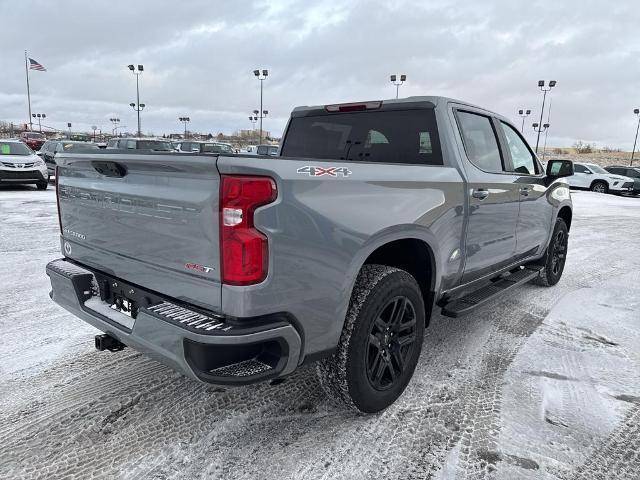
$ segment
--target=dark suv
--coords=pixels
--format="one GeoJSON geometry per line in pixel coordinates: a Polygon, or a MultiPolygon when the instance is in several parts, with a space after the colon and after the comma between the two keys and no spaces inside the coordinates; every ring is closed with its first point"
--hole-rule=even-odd
{"type": "Polygon", "coordinates": [[[39,154],[44,161],[50,175],[54,174],[56,164],[55,159],[55,155],[62,152],[72,152],[70,153],[86,152],[90,153],[91,151],[99,149],[98,144],[80,141],[56,140],[48,140],[42,147],[39,154]]]}
{"type": "Polygon", "coordinates": [[[640,167],[624,166],[619,166],[615,165],[606,167],[604,169],[613,174],[622,175],[634,179],[634,184],[632,193],[636,195],[640,194],[640,167]]]}

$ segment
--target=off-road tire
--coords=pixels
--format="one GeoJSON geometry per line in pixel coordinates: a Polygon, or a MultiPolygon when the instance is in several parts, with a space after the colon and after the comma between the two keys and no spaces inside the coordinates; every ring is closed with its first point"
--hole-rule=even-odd
{"type": "Polygon", "coordinates": [[[561,277],[565,266],[568,242],[568,229],[565,222],[562,218],[557,218],[553,233],[546,253],[541,262],[543,266],[539,276],[534,279],[534,283],[540,285],[549,287],[557,284],[561,277]],[[561,262],[558,264],[554,263],[554,255],[555,257],[555,262],[561,262]]]}
{"type": "Polygon", "coordinates": [[[607,183],[603,181],[595,181],[591,184],[590,189],[592,191],[602,193],[608,193],[609,189],[607,183]]]}
{"type": "MultiPolygon", "coordinates": [[[[386,408],[394,402],[402,393],[411,379],[420,355],[423,340],[425,324],[425,309],[421,291],[414,277],[405,271],[394,267],[373,264],[362,267],[355,284],[336,353],[318,363],[317,369],[321,384],[326,392],[340,403],[356,410],[367,413],[373,413],[386,408]],[[400,344],[400,334],[396,334],[397,343],[385,350],[386,358],[395,365],[400,365],[395,354],[402,354],[403,348],[406,356],[399,374],[382,390],[375,388],[370,376],[372,368],[369,355],[377,355],[371,344],[371,333],[391,304],[403,298],[413,314],[402,318],[415,318],[415,338],[408,349],[400,344]]],[[[391,373],[392,363],[388,363],[387,377],[394,377],[391,373]]],[[[382,366],[383,356],[381,352],[377,359],[382,366]]],[[[406,327],[402,327],[403,335],[407,335],[406,327]]],[[[402,325],[409,325],[412,321],[402,325]]]]}

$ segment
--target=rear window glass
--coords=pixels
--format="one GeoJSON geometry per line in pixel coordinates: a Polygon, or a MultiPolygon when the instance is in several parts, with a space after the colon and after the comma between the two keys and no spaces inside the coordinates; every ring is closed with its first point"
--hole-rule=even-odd
{"type": "Polygon", "coordinates": [[[155,141],[151,141],[139,140],[137,144],[137,149],[146,149],[160,151],[172,151],[173,149],[169,142],[155,141]]]}
{"type": "Polygon", "coordinates": [[[217,144],[203,144],[201,148],[201,152],[206,153],[233,153],[233,149],[229,145],[223,144],[217,144]]]}
{"type": "Polygon", "coordinates": [[[99,149],[99,148],[96,144],[88,143],[70,143],[62,142],[62,151],[68,151],[81,152],[83,151],[99,149]]]}
{"type": "Polygon", "coordinates": [[[295,157],[388,163],[396,163],[442,165],[442,159],[434,111],[430,109],[396,111],[374,111],[330,114],[292,118],[281,151],[281,155],[295,157]]]}

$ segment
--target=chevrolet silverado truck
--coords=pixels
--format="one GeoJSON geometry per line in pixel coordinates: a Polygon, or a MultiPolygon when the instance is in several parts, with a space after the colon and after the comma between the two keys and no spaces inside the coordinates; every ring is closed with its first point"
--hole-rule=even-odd
{"type": "Polygon", "coordinates": [[[566,177],[574,172],[571,161],[550,160],[545,171],[523,137],[508,119],[468,103],[440,97],[414,97],[405,99],[294,108],[277,156],[143,152],[117,149],[83,153],[61,152],[57,159],[57,191],[61,247],[64,257],[47,264],[52,300],[103,332],[94,339],[97,349],[115,351],[130,346],[200,382],[237,385],[284,378],[306,364],[315,363],[323,388],[340,402],[363,412],[377,412],[393,403],[409,383],[421,351],[424,332],[433,311],[456,318],[527,281],[553,286],[563,274],[572,219],[572,205],[566,177]]]}

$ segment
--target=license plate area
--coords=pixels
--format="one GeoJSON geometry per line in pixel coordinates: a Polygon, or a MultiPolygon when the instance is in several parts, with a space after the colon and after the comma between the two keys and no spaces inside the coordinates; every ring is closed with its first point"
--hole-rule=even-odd
{"type": "Polygon", "coordinates": [[[131,318],[136,319],[139,309],[135,302],[125,297],[117,295],[113,295],[113,300],[111,304],[110,303],[110,308],[131,318]]]}

